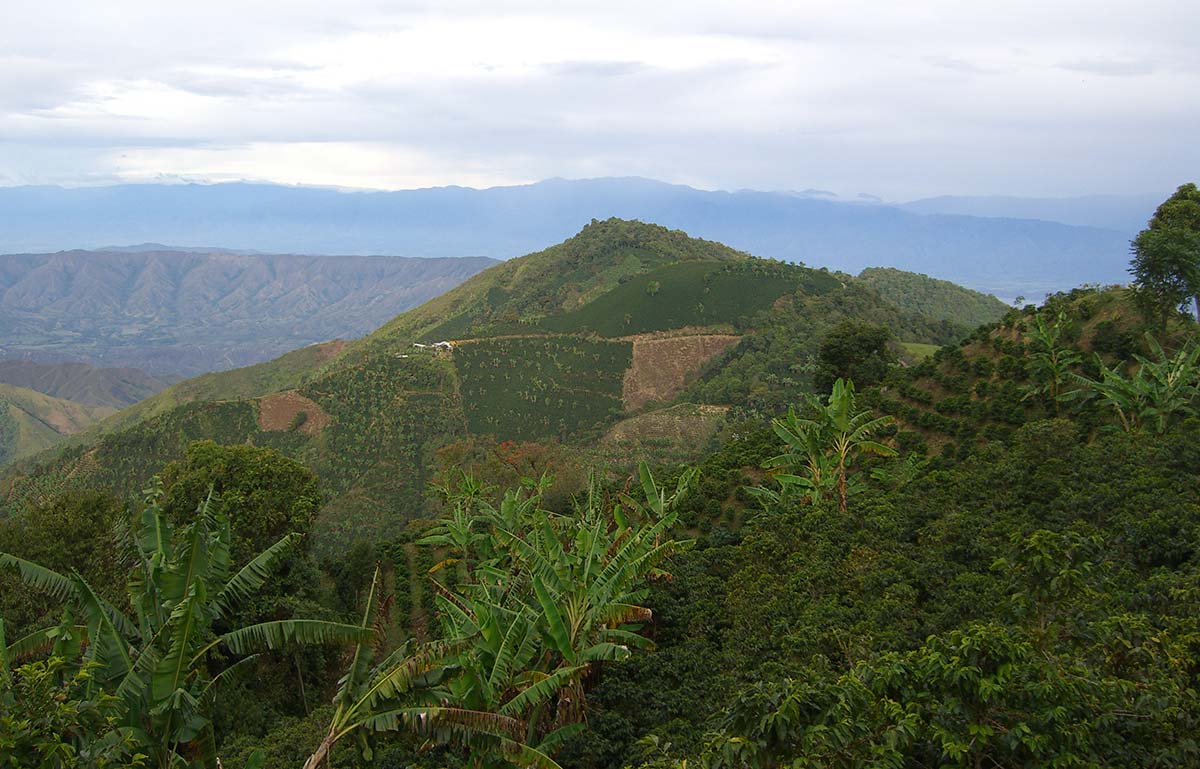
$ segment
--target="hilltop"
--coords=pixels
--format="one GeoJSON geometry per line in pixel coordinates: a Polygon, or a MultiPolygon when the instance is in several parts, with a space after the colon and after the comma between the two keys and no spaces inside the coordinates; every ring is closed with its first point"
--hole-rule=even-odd
{"type": "Polygon", "coordinates": [[[318,535],[326,546],[378,535],[423,512],[436,451],[467,439],[556,443],[604,452],[615,446],[688,442],[687,450],[698,450],[732,407],[774,409],[812,387],[812,371],[800,364],[814,356],[825,333],[841,321],[855,320],[888,326],[898,341],[938,345],[967,335],[970,326],[898,307],[882,292],[851,276],[765,259],[655,225],[614,219],[593,222],[564,243],[489,268],[439,297],[400,316],[359,341],[309,346],[264,364],[180,382],[91,429],[58,455],[18,464],[0,485],[11,509],[65,484],[108,486],[124,494],[141,486],[153,469],[180,456],[190,441],[201,439],[271,446],[303,461],[320,475],[330,496],[318,522],[318,535]],[[436,341],[451,342],[450,353],[419,346],[436,341]]]}

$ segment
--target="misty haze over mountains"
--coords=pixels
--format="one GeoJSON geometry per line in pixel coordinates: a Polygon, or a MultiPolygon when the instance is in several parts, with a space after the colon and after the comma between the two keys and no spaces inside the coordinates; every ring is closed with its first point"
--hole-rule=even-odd
{"type": "Polygon", "coordinates": [[[243,183],[208,185],[127,185],[85,188],[29,187],[0,188],[0,252],[26,252],[149,242],[274,252],[511,258],[565,239],[590,220],[613,216],[657,223],[763,256],[856,273],[870,266],[893,266],[946,279],[1011,300],[1019,294],[1033,298],[1083,283],[1125,281],[1129,239],[1153,212],[1155,196],[1093,197],[1062,199],[941,197],[894,205],[832,200],[810,193],[741,191],[713,192],[637,178],[604,178],[588,180],[549,180],[530,185],[484,189],[446,187],[386,192],[345,192],[327,189],[243,183]]]}

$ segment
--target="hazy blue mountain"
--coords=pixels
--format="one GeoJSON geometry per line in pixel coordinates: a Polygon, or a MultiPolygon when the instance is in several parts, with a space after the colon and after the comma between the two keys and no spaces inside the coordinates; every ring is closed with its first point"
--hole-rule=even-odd
{"type": "Polygon", "coordinates": [[[921,214],[946,214],[1001,218],[1036,219],[1074,225],[1112,229],[1127,233],[1130,238],[1146,225],[1159,203],[1172,192],[1168,190],[1160,194],[1119,196],[1113,195],[1095,195],[1060,198],[1034,198],[1003,196],[941,196],[913,201],[900,205],[904,210],[921,214]]]}
{"type": "Polygon", "coordinates": [[[244,183],[213,185],[131,185],[91,188],[24,187],[0,189],[0,250],[49,250],[109,243],[168,242],[192,247],[217,242],[238,248],[277,252],[514,257],[568,237],[591,219],[616,217],[654,222],[762,255],[857,273],[868,266],[891,266],[943,278],[1008,299],[1020,293],[1037,298],[1042,292],[1087,283],[1125,280],[1129,229],[1084,227],[1037,220],[916,213],[892,206],[824,200],[802,192],[709,192],[642,179],[608,178],[591,180],[550,180],[530,185],[479,190],[453,187],[387,192],[352,192],[244,183]]]}
{"type": "Polygon", "coordinates": [[[396,315],[454,287],[494,261],[482,257],[423,259],[397,257],[246,254],[223,251],[182,251],[161,247],[114,251],[67,251],[49,254],[16,254],[0,256],[0,357],[83,362],[110,367],[132,367],[155,374],[193,374],[251,364],[323,340],[362,336],[396,315]]]}

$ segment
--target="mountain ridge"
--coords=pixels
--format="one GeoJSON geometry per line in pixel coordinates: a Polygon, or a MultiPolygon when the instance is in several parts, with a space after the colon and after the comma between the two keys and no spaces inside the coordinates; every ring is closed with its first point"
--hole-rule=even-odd
{"type": "Polygon", "coordinates": [[[1082,227],[1044,221],[914,213],[901,207],[861,202],[845,202],[789,193],[708,191],[637,178],[605,178],[589,180],[549,180],[526,185],[484,189],[446,187],[417,190],[349,192],[236,183],[213,185],[131,185],[102,188],[0,188],[0,250],[26,249],[32,244],[49,245],[40,234],[55,231],[58,246],[114,242],[163,241],[198,247],[217,239],[256,250],[360,253],[390,252],[418,256],[454,256],[476,254],[503,259],[534,252],[546,243],[563,241],[591,219],[619,218],[652,221],[761,256],[821,265],[852,273],[871,266],[888,266],[929,274],[1006,298],[1068,288],[1083,282],[1124,282],[1127,245],[1134,232],[1125,229],[1082,227]]]}
{"type": "Polygon", "coordinates": [[[99,366],[139,368],[153,374],[193,374],[251,364],[315,342],[366,334],[385,320],[448,289],[495,260],[478,257],[420,259],[400,257],[340,256],[153,250],[97,252],[76,250],[47,254],[13,254],[0,256],[0,356],[44,360],[82,360],[99,366]]]}
{"type": "Polygon", "coordinates": [[[900,308],[856,277],[753,256],[658,225],[612,219],[594,222],[562,243],[491,267],[443,295],[402,314],[360,340],[309,346],[257,366],[185,380],[91,428],[54,453],[13,466],[0,480],[0,496],[10,507],[54,484],[137,485],[149,469],[179,456],[191,441],[203,439],[271,446],[306,463],[324,480],[330,495],[318,521],[320,547],[338,550],[355,538],[371,538],[424,513],[435,452],[461,440],[483,440],[560,443],[580,452],[597,450],[619,422],[653,412],[666,415],[614,433],[661,441],[649,429],[690,436],[692,452],[703,442],[695,438],[718,428],[732,403],[769,410],[804,390],[813,374],[811,361],[827,331],[845,319],[888,325],[902,342],[942,343],[966,334],[968,327],[900,308]],[[448,351],[420,345],[448,340],[448,351]],[[671,425],[681,419],[696,427],[676,430],[671,425]],[[736,375],[736,388],[721,378],[736,375]],[[690,401],[701,407],[671,408],[690,401]]]}

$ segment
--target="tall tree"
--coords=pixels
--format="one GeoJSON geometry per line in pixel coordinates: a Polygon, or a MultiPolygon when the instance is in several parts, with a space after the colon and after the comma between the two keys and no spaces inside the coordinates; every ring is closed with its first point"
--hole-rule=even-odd
{"type": "Polygon", "coordinates": [[[1145,305],[1159,313],[1164,319],[1171,310],[1182,307],[1190,301],[1194,302],[1197,320],[1200,320],[1200,190],[1194,182],[1180,186],[1174,194],[1160,205],[1145,229],[1141,231],[1131,244],[1133,256],[1130,269],[1140,297],[1145,305]]]}

